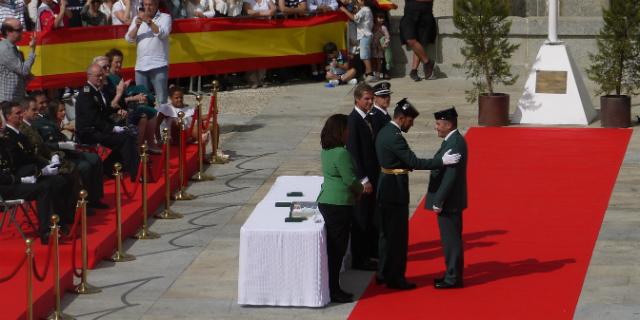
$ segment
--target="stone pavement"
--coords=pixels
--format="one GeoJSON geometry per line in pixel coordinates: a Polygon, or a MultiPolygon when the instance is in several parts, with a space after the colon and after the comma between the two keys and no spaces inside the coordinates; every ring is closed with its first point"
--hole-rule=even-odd
{"type": "MultiPolygon", "coordinates": [[[[163,234],[160,240],[126,240],[127,251],[137,256],[137,261],[116,264],[104,261],[88,276],[91,283],[102,288],[102,293],[84,296],[66,295],[64,300],[65,312],[81,319],[345,319],[355,304],[331,305],[322,309],[302,308],[244,307],[237,305],[237,287],[239,232],[244,221],[280,175],[320,175],[319,147],[319,133],[325,119],[335,112],[348,113],[352,107],[352,88],[348,86],[328,89],[321,82],[251,90],[243,90],[220,93],[222,146],[234,159],[230,164],[212,166],[206,171],[218,177],[215,181],[192,184],[188,191],[198,196],[197,200],[173,203],[172,210],[186,214],[182,220],[152,220],[151,229],[163,234]]],[[[640,291],[640,237],[636,231],[640,224],[640,201],[637,196],[640,177],[640,137],[634,132],[595,250],[576,313],[578,319],[640,319],[640,299],[635,293],[640,291]]],[[[430,157],[441,143],[433,129],[432,112],[453,104],[460,114],[460,126],[463,131],[477,124],[477,106],[464,102],[464,91],[469,82],[462,79],[444,79],[415,83],[407,78],[392,80],[393,102],[407,96],[422,114],[406,137],[418,156],[430,157]]],[[[373,273],[349,270],[342,275],[344,288],[360,296],[373,273]]],[[[412,206],[416,206],[427,185],[426,172],[411,173],[412,206]]],[[[512,93],[512,110],[521,92],[522,83],[504,90],[512,93]]]]}

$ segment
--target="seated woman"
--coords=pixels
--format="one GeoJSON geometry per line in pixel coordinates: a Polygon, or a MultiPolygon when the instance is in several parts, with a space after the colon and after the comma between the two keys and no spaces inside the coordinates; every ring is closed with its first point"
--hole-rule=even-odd
{"type": "Polygon", "coordinates": [[[352,213],[355,200],[363,190],[363,184],[356,178],[354,170],[354,163],[350,154],[345,147],[348,135],[348,116],[343,114],[334,114],[328,118],[321,132],[321,144],[322,150],[320,154],[324,180],[317,200],[319,209],[324,219],[327,237],[327,248],[330,296],[332,302],[341,303],[353,302],[353,295],[343,291],[340,287],[339,277],[343,258],[348,244],[352,213]]]}
{"type": "Polygon", "coordinates": [[[42,115],[35,117],[32,125],[38,132],[44,143],[50,150],[59,151],[64,151],[65,159],[73,162],[80,175],[82,184],[88,193],[88,208],[105,209],[109,207],[101,201],[104,194],[103,187],[103,165],[100,156],[91,152],[82,152],[76,149],[76,143],[70,140],[60,130],[61,119],[65,117],[65,104],[60,101],[52,100],[47,107],[48,114],[42,115]]]}
{"type": "MultiPolygon", "coordinates": [[[[129,85],[129,80],[124,94],[119,103],[122,108],[126,109],[128,113],[127,117],[128,123],[134,125],[133,129],[137,132],[138,145],[142,145],[146,140],[150,153],[159,154],[161,150],[158,143],[155,139],[155,133],[157,130],[157,111],[153,106],[155,99],[153,95],[146,87],[139,85],[129,85]]],[[[111,49],[106,55],[97,62],[100,66],[104,65],[108,74],[107,78],[108,86],[113,91],[120,82],[123,81],[121,74],[123,59],[123,55],[121,51],[117,49],[111,49]]]]}
{"type": "MultiPolygon", "coordinates": [[[[195,114],[195,107],[184,104],[184,90],[177,86],[170,86],[169,91],[169,103],[158,107],[158,120],[161,130],[165,128],[169,130],[172,143],[177,143],[179,138],[178,117],[178,112],[182,111],[185,115],[184,120],[185,131],[190,132],[187,137],[188,141],[186,142],[197,143],[197,128],[195,125],[192,127],[193,118],[195,114]]],[[[209,135],[208,130],[206,133],[202,132],[202,140],[207,142],[209,135]]],[[[200,125],[196,120],[195,124],[200,125]]]]}

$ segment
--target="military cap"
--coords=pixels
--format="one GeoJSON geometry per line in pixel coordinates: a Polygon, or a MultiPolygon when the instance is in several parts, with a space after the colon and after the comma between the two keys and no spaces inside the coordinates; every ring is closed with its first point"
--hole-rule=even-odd
{"type": "Polygon", "coordinates": [[[380,82],[373,87],[373,94],[376,96],[383,96],[392,94],[391,90],[390,92],[391,84],[388,82],[380,82]]]}
{"type": "Polygon", "coordinates": [[[408,98],[404,98],[398,102],[397,103],[394,111],[394,115],[400,113],[407,117],[416,118],[419,116],[419,112],[417,110],[407,99],[408,98]]]}
{"type": "Polygon", "coordinates": [[[458,116],[457,111],[456,113],[455,107],[452,107],[447,109],[439,111],[434,113],[434,118],[437,120],[449,120],[456,119],[458,116]]]}

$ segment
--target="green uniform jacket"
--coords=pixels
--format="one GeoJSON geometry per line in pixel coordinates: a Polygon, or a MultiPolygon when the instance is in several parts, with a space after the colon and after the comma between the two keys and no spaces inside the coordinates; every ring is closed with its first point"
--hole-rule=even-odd
{"type": "MultiPolygon", "coordinates": [[[[401,130],[393,123],[389,121],[380,131],[376,138],[375,147],[379,163],[382,168],[391,169],[430,170],[441,168],[443,166],[441,157],[437,157],[433,159],[419,159],[410,148],[402,134],[401,130]]],[[[406,205],[410,202],[409,195],[408,174],[394,175],[380,173],[377,190],[377,201],[387,204],[406,205]]]]}
{"type": "Polygon", "coordinates": [[[355,196],[362,192],[363,188],[362,184],[357,179],[355,175],[353,159],[345,147],[337,147],[330,149],[321,151],[321,160],[324,179],[317,201],[319,203],[337,205],[353,205],[355,201],[355,196]]]}
{"type": "Polygon", "coordinates": [[[456,130],[448,139],[444,141],[434,157],[442,157],[447,150],[451,149],[451,154],[459,153],[461,156],[459,163],[437,170],[431,171],[427,195],[427,200],[425,204],[425,209],[432,210],[434,205],[446,212],[460,212],[467,208],[467,180],[466,171],[468,156],[466,143],[464,137],[456,130]]]}

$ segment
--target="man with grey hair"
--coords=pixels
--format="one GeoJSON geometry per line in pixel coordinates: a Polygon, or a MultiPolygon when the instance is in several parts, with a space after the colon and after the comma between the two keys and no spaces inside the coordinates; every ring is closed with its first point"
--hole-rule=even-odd
{"type": "Polygon", "coordinates": [[[168,92],[169,41],[169,35],[171,31],[171,18],[168,14],[162,13],[158,10],[158,0],[143,0],[143,5],[144,11],[140,11],[138,15],[131,24],[125,36],[126,40],[131,43],[136,43],[137,47],[136,63],[135,68],[135,81],[137,85],[143,85],[149,89],[153,87],[156,97],[157,104],[167,104],[168,92]]]}
{"type": "Polygon", "coordinates": [[[8,18],[3,21],[0,29],[3,39],[0,43],[0,80],[0,101],[12,101],[17,102],[24,98],[26,93],[26,86],[31,74],[31,69],[35,59],[35,34],[29,45],[31,51],[26,61],[16,45],[22,38],[23,27],[20,21],[15,18],[8,18]]]}
{"type": "MultiPolygon", "coordinates": [[[[110,149],[111,153],[104,162],[104,175],[111,176],[113,164],[118,161],[122,163],[124,171],[129,173],[132,181],[135,180],[138,171],[139,159],[135,137],[126,132],[128,128],[116,125],[110,117],[111,114],[119,112],[118,108],[113,108],[109,103],[113,98],[103,91],[105,72],[98,64],[92,64],[87,71],[87,82],[79,94],[76,101],[76,133],[78,142],[86,144],[94,144],[98,143],[110,149]]],[[[118,95],[122,95],[123,86],[118,86],[118,95]]]]}

